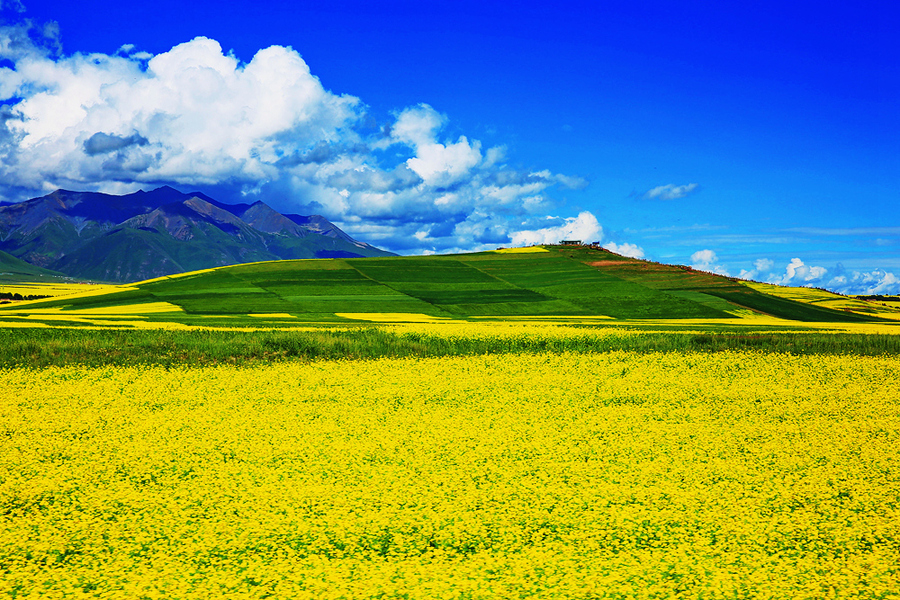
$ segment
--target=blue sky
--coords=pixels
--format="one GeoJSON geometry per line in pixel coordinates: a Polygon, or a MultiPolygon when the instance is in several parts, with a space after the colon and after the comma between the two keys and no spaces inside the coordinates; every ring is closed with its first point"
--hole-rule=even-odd
{"type": "Polygon", "coordinates": [[[697,2],[359,2],[146,2],[1,0],[4,22],[0,43],[0,200],[21,201],[59,187],[124,192],[170,184],[185,191],[200,190],[226,202],[262,200],[284,212],[321,213],[361,239],[401,253],[465,251],[578,237],[630,255],[772,282],[823,287],[849,293],[900,293],[900,76],[899,13],[890,2],[745,3],[697,2]]]}

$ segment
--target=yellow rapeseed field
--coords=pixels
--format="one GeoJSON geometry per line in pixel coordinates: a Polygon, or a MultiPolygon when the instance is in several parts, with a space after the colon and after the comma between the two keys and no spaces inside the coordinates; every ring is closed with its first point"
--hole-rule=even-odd
{"type": "Polygon", "coordinates": [[[127,287],[108,284],[64,283],[42,283],[38,282],[24,283],[14,283],[0,282],[0,292],[18,293],[22,295],[38,295],[54,297],[65,296],[81,297],[108,292],[127,287]]]}
{"type": "Polygon", "coordinates": [[[543,247],[539,246],[531,246],[527,247],[503,248],[492,251],[496,253],[506,254],[529,253],[538,253],[549,252],[549,250],[543,247]]]}
{"type": "Polygon", "coordinates": [[[293,363],[241,368],[81,367],[0,370],[0,596],[38,598],[893,598],[900,587],[900,362],[897,358],[799,356],[742,352],[709,354],[612,352],[604,354],[517,355],[293,363]]]}
{"type": "Polygon", "coordinates": [[[62,296],[73,298],[81,298],[108,293],[112,291],[134,289],[126,285],[72,283],[20,283],[22,284],[0,282],[0,292],[18,293],[24,296],[29,295],[38,295],[56,298],[62,296]]]}

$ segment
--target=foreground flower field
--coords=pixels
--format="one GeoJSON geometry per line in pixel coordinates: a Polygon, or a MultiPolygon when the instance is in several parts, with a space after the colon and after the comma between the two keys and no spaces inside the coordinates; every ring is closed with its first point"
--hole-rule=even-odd
{"type": "Polygon", "coordinates": [[[639,353],[617,351],[599,354],[574,353],[285,363],[251,367],[60,367],[0,370],[0,592],[11,597],[194,598],[890,598],[900,589],[900,363],[896,357],[808,356],[753,352],[639,353]]]}

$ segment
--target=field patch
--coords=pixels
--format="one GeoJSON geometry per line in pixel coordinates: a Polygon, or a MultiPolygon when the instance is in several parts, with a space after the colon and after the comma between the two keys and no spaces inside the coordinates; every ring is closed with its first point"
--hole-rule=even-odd
{"type": "Polygon", "coordinates": [[[376,323],[396,323],[417,322],[430,323],[441,322],[445,323],[454,321],[449,319],[425,314],[407,313],[338,313],[337,316],[348,319],[376,323]]]}
{"type": "Polygon", "coordinates": [[[536,253],[549,252],[546,248],[539,246],[528,246],[530,247],[508,248],[504,248],[498,249],[492,252],[502,254],[523,254],[536,253]]]}

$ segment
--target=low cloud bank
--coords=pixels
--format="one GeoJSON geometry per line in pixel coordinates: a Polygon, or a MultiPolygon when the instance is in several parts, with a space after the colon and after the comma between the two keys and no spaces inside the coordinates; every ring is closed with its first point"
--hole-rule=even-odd
{"type": "Polygon", "coordinates": [[[869,272],[849,270],[840,265],[831,268],[809,265],[799,258],[793,258],[784,268],[784,272],[774,272],[775,264],[772,260],[764,258],[755,261],[753,269],[740,271],[739,278],[789,286],[816,287],[848,295],[900,295],[900,279],[892,273],[881,269],[877,269],[869,272]]]}
{"type": "MultiPolygon", "coordinates": [[[[900,295],[900,279],[892,273],[881,269],[866,272],[846,269],[840,264],[831,268],[807,264],[799,258],[793,258],[783,267],[783,272],[777,269],[775,261],[768,258],[759,258],[754,261],[751,269],[741,269],[737,275],[740,279],[764,282],[778,285],[800,287],[815,287],[847,295],[900,295]]],[[[691,256],[691,266],[696,269],[730,277],[729,271],[722,263],[714,250],[704,249],[694,252],[691,256]]]]}

